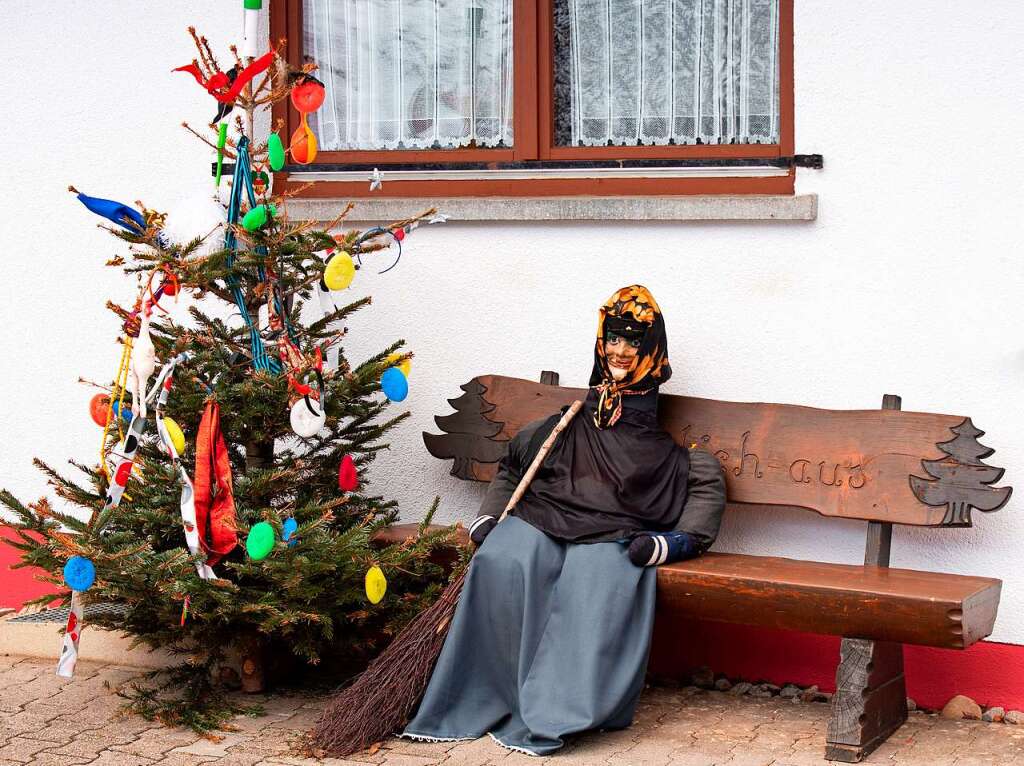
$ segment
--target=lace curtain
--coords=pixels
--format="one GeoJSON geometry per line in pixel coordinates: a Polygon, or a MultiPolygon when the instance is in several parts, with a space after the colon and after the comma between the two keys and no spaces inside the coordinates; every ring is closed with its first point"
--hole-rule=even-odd
{"type": "Polygon", "coordinates": [[[475,141],[477,146],[512,146],[512,0],[304,0],[304,52],[321,67],[317,75],[326,85],[325,103],[309,120],[323,150],[419,149],[464,147],[475,141]]]}
{"type": "Polygon", "coordinates": [[[556,102],[556,143],[595,145],[680,144],[775,143],[779,142],[778,51],[778,0],[556,0],[556,65],[556,102]]]}

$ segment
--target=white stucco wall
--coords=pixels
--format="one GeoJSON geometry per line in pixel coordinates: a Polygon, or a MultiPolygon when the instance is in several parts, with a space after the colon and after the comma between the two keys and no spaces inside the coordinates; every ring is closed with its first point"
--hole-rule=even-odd
{"type": "MultiPolygon", "coordinates": [[[[1005,482],[1024,487],[1024,417],[1020,405],[1024,355],[1019,229],[1024,162],[1018,149],[1024,13],[1012,0],[991,0],[983,5],[801,2],[796,7],[797,151],[824,153],[827,170],[798,172],[798,191],[820,194],[820,217],[815,223],[584,223],[448,224],[421,228],[411,236],[401,266],[383,277],[360,271],[355,291],[373,293],[374,305],[352,322],[348,355],[356,360],[395,337],[405,337],[415,352],[408,405],[413,414],[373,473],[380,490],[401,500],[404,518],[418,519],[436,494],[443,496],[439,521],[471,518],[483,489],[448,477],[448,466],[427,456],[420,437],[469,377],[488,372],[535,378],[543,368],[558,370],[569,386],[586,382],[596,307],[617,287],[637,281],[651,287],[666,314],[675,376],[665,391],[731,400],[788,402],[835,408],[878,408],[883,393],[900,393],[905,409],[970,415],[997,452],[988,462],[1007,468],[1005,482]]],[[[116,321],[102,306],[107,297],[127,303],[133,292],[118,271],[101,265],[118,247],[64,189],[71,182],[86,192],[165,208],[207,177],[209,154],[178,126],[184,118],[200,126],[212,115],[211,103],[186,76],[169,72],[194,56],[184,27],[194,22],[221,47],[239,30],[239,2],[65,2],[57,19],[52,4],[3,0],[0,84],[7,106],[0,225],[0,304],[2,308],[0,485],[31,499],[46,489],[29,462],[34,454],[59,465],[68,456],[91,460],[99,438],[85,408],[92,391],[76,383],[78,375],[101,381],[117,366],[116,321]]],[[[892,549],[894,566],[1002,577],[1006,584],[994,639],[1024,644],[1024,578],[1018,556],[1024,531],[1021,494],[996,515],[977,514],[975,529],[946,531],[897,528],[892,549]]],[[[741,510],[729,512],[717,548],[849,563],[861,561],[865,524],[819,519],[813,513],[741,510]]]]}

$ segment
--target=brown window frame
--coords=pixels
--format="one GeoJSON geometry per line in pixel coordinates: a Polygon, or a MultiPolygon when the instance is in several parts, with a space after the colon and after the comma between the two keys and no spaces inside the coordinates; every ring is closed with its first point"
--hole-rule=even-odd
{"type": "MultiPolygon", "coordinates": [[[[776,144],[580,147],[554,146],[553,97],[553,0],[513,0],[513,117],[514,147],[507,149],[321,151],[315,164],[377,166],[385,173],[386,191],[370,191],[368,181],[323,180],[308,187],[297,195],[304,198],[434,197],[619,196],[716,194],[794,194],[795,169],[790,165],[786,174],[762,177],[601,178],[484,179],[446,180],[388,180],[386,173],[388,165],[418,163],[508,163],[544,161],[659,159],[663,160],[778,159],[794,155],[793,0],[779,0],[779,24],[780,142],[776,144]]],[[[303,59],[302,0],[272,0],[270,10],[271,39],[286,38],[289,63],[298,67],[303,59]]],[[[298,126],[299,116],[286,101],[275,105],[273,117],[285,120],[284,137],[290,136],[298,126]]],[[[275,174],[275,192],[294,191],[303,184],[284,171],[275,174]]]]}

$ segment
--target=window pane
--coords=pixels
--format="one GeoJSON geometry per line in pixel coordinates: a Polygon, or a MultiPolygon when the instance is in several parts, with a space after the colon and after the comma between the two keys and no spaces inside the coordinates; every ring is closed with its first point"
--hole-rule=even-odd
{"type": "Polygon", "coordinates": [[[467,147],[508,147],[512,145],[512,0],[303,0],[304,53],[320,67],[318,75],[326,84],[325,104],[309,120],[323,150],[444,149],[467,147]]]}
{"type": "Polygon", "coordinates": [[[554,0],[555,52],[555,143],[566,146],[779,143],[778,0],[554,0]]]}

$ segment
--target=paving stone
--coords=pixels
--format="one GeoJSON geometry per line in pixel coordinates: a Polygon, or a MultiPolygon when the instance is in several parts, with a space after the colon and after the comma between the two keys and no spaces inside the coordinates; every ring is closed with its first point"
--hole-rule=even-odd
{"type": "Polygon", "coordinates": [[[91,759],[83,757],[59,754],[42,751],[35,754],[30,762],[29,766],[78,766],[89,763],[91,759]]]}
{"type": "Polygon", "coordinates": [[[222,760],[218,758],[187,753],[177,752],[172,752],[161,759],[154,762],[154,766],[201,766],[201,764],[210,763],[214,761],[220,766],[222,760]]]}
{"type": "Polygon", "coordinates": [[[37,740],[29,739],[19,736],[10,739],[6,745],[0,749],[0,759],[26,763],[31,760],[32,756],[36,753],[40,751],[53,746],[54,744],[37,740]]]}
{"type": "Polygon", "coordinates": [[[424,742],[406,739],[392,738],[386,742],[384,747],[389,753],[404,754],[429,757],[435,758],[439,760],[448,754],[458,743],[454,742],[424,742]]]}
{"type": "Polygon", "coordinates": [[[174,748],[170,753],[178,753],[215,758],[226,756],[229,748],[249,741],[251,737],[247,735],[238,733],[218,734],[216,741],[206,738],[201,738],[189,744],[174,748]]]}
{"type": "Polygon", "coordinates": [[[154,760],[136,755],[112,751],[103,751],[95,760],[90,762],[89,766],[151,766],[154,760]]]}

